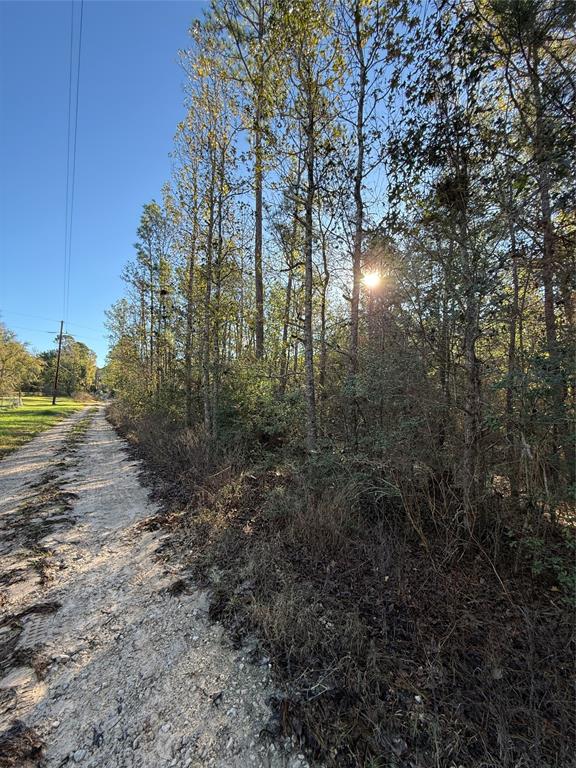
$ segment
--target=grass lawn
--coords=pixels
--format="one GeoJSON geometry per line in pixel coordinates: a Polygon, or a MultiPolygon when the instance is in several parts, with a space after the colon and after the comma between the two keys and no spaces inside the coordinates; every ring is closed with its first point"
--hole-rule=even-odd
{"type": "Polygon", "coordinates": [[[6,455],[32,439],[35,435],[51,426],[76,411],[86,407],[86,403],[79,402],[67,397],[58,397],[56,406],[52,406],[52,398],[40,396],[27,397],[25,396],[21,407],[0,410],[0,458],[6,455]]]}

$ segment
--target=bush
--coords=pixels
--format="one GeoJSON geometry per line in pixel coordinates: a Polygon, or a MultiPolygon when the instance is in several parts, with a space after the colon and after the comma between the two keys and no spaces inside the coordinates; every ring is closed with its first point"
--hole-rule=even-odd
{"type": "MultiPolygon", "coordinates": [[[[212,587],[211,616],[224,622],[237,642],[256,637],[270,662],[281,693],[276,700],[277,720],[270,727],[278,734],[294,734],[311,753],[332,767],[408,768],[427,765],[508,768],[568,768],[574,732],[569,681],[573,651],[573,631],[562,595],[567,548],[560,568],[555,559],[545,562],[528,540],[516,545],[520,532],[509,529],[508,541],[499,534],[499,547],[488,552],[485,540],[463,547],[449,539],[449,517],[457,508],[452,499],[431,488],[426,472],[407,485],[380,461],[332,451],[304,459],[249,451],[242,439],[227,445],[207,439],[201,430],[185,430],[166,417],[155,420],[148,417],[132,425],[132,435],[157,480],[162,498],[169,504],[173,554],[186,562],[197,580],[212,587]],[[516,553],[532,551],[532,558],[516,553]]],[[[557,529],[549,520],[547,542],[557,529]]]]}
{"type": "Polygon", "coordinates": [[[237,438],[240,434],[248,445],[255,443],[264,448],[276,448],[283,444],[296,439],[301,435],[301,425],[303,421],[303,403],[301,395],[297,391],[281,397],[277,392],[277,380],[263,376],[259,366],[240,365],[230,370],[219,403],[218,420],[220,436],[225,441],[231,436],[237,438]]]}

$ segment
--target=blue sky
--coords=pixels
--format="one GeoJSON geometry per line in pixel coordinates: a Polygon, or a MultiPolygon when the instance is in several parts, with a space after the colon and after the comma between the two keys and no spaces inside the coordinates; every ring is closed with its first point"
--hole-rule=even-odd
{"type": "MultiPolygon", "coordinates": [[[[160,195],[161,185],[170,177],[170,152],[176,125],[183,115],[183,74],[177,59],[178,50],[187,46],[187,30],[192,19],[200,16],[207,3],[186,1],[86,0],[84,10],[68,331],[95,350],[102,365],[107,347],[103,313],[122,293],[121,270],[132,254],[142,204],[160,195]]],[[[63,312],[64,245],[70,20],[70,2],[0,2],[0,319],[38,351],[49,348],[63,312]]]]}

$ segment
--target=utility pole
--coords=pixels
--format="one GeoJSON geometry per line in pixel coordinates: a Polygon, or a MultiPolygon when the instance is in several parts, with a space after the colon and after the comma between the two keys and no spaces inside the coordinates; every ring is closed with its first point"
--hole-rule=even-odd
{"type": "Polygon", "coordinates": [[[58,349],[56,367],[54,381],[53,392],[52,405],[56,404],[57,389],[59,373],[61,353],[62,342],[63,332],[63,319],[60,323],[60,328],[58,349]]]}

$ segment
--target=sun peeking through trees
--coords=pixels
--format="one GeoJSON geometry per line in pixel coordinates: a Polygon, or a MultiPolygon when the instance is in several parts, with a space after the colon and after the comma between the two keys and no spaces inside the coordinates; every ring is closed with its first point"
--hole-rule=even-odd
{"type": "MultiPolygon", "coordinates": [[[[386,673],[388,606],[398,605],[398,625],[424,627],[432,640],[424,666],[438,658],[438,679],[428,674],[431,715],[416,722],[426,756],[412,764],[481,764],[481,755],[499,755],[493,765],[553,765],[558,743],[521,696],[531,685],[550,704],[552,721],[561,722],[560,677],[548,689],[533,666],[530,679],[497,691],[499,704],[482,719],[472,704],[456,714],[439,691],[464,663],[455,644],[460,631],[478,648],[476,669],[491,668],[497,636],[534,651],[535,635],[563,644],[548,614],[513,631],[494,596],[517,600],[524,617],[537,615],[526,584],[540,578],[536,592],[545,601],[545,584],[568,590],[573,488],[575,196],[575,9],[572,0],[438,0],[428,3],[393,0],[214,0],[203,21],[194,24],[188,49],[182,52],[187,114],[176,128],[173,172],[158,201],[145,204],[134,255],[125,270],[126,293],[108,312],[111,346],[105,378],[116,395],[115,418],[140,439],[154,461],[191,491],[213,536],[199,539],[206,562],[229,536],[236,569],[250,570],[267,547],[278,567],[268,578],[282,592],[291,625],[272,622],[273,602],[243,618],[261,629],[289,669],[312,675],[299,655],[298,614],[290,614],[289,589],[306,591],[310,574],[324,574],[304,600],[328,606],[335,593],[347,611],[340,624],[343,657],[334,638],[316,637],[315,659],[333,659],[325,679],[334,674],[333,698],[298,704],[316,726],[329,730],[344,717],[346,755],[382,757],[387,736],[375,724],[388,694],[377,688],[386,676],[391,692],[401,687],[386,673]],[[468,615],[455,586],[486,565],[478,579],[499,578],[491,592],[476,596],[497,627],[481,638],[466,635],[468,615]],[[377,570],[391,572],[389,545],[408,564],[385,606],[372,579],[377,570]],[[431,748],[448,721],[465,739],[431,748]],[[535,741],[534,753],[526,758],[518,735],[527,726],[535,741]],[[408,595],[433,591],[425,616],[408,595]],[[251,477],[251,514],[262,522],[232,521],[248,511],[246,476],[251,477]],[[221,471],[230,483],[216,495],[209,482],[221,471]],[[338,707],[340,689],[349,695],[345,716],[338,707]],[[346,672],[340,658],[355,659],[346,672]]],[[[460,680],[474,702],[494,699],[470,670],[460,680]]]]}

